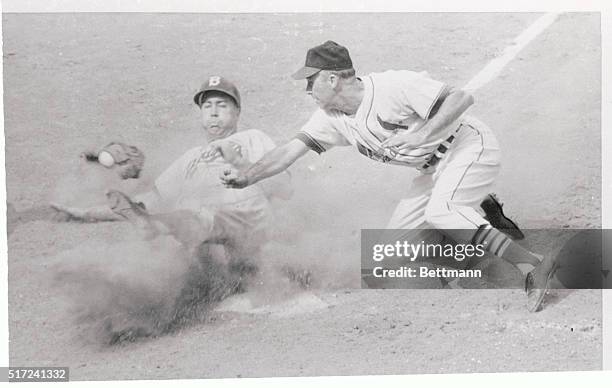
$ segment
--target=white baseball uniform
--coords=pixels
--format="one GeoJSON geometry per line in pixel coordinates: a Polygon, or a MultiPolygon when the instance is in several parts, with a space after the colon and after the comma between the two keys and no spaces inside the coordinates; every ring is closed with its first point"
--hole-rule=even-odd
{"type": "MultiPolygon", "coordinates": [[[[226,189],[218,178],[230,166],[219,153],[211,155],[207,146],[200,146],[187,151],[156,179],[154,191],[135,199],[143,202],[150,213],[159,213],[177,210],[186,210],[193,211],[206,220],[211,232],[213,228],[222,228],[216,231],[226,237],[239,239],[248,236],[252,238],[261,238],[266,229],[269,215],[269,201],[262,185],[254,185],[241,190],[226,189]]],[[[260,159],[265,153],[275,148],[275,144],[270,137],[258,130],[252,129],[233,134],[223,139],[232,143],[246,159],[253,163],[260,159]]]]}
{"type": "Polygon", "coordinates": [[[350,116],[338,111],[317,110],[296,136],[316,152],[321,153],[335,146],[356,146],[360,153],[376,161],[419,168],[425,164],[445,140],[448,149],[439,162],[429,173],[416,177],[405,198],[401,200],[387,225],[388,229],[468,229],[467,233],[452,237],[461,240],[470,240],[479,226],[488,223],[477,209],[481,200],[491,189],[500,167],[500,153],[498,144],[492,132],[482,123],[471,117],[464,115],[450,125],[438,137],[429,137],[415,149],[395,154],[383,149],[380,143],[401,131],[417,132],[428,119],[433,107],[447,85],[429,78],[426,72],[398,71],[388,71],[383,73],[373,73],[360,78],[364,86],[364,97],[356,113],[350,116]]]}

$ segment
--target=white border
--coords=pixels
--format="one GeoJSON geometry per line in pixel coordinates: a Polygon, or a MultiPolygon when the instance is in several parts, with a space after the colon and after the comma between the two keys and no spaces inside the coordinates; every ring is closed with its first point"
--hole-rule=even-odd
{"type": "Polygon", "coordinates": [[[204,1],[198,0],[44,0],[3,0],[3,12],[237,12],[244,13],[275,12],[279,13],[310,12],[398,12],[402,11],[417,12],[507,12],[600,11],[607,2],[599,0],[509,0],[499,1],[465,0],[461,1],[443,0],[432,1],[416,0],[297,0],[290,1],[276,0],[257,1],[249,0],[234,0],[230,1],[214,0],[204,1]]]}
{"type": "MultiPolygon", "coordinates": [[[[609,113],[612,112],[612,92],[610,88],[610,82],[612,82],[609,71],[612,61],[612,14],[609,9],[608,12],[602,13],[601,23],[602,25],[602,115],[601,119],[602,135],[601,139],[602,143],[602,227],[606,229],[612,229],[612,135],[611,130],[612,120],[609,113]]],[[[603,358],[603,369],[608,371],[612,370],[612,289],[602,290],[602,294],[603,358]]],[[[606,257],[605,263],[610,264],[610,260],[607,256],[609,252],[605,251],[606,257]]],[[[612,279],[607,279],[609,285],[612,279]]]]}
{"type": "MultiPolygon", "coordinates": [[[[91,0],[87,2],[76,0],[3,0],[2,5],[3,12],[245,12],[372,12],[376,11],[447,12],[462,12],[479,11],[484,12],[517,11],[531,12],[596,11],[602,12],[602,215],[603,228],[612,228],[612,136],[609,129],[612,123],[609,116],[612,100],[609,86],[610,78],[606,71],[611,63],[610,58],[612,34],[612,22],[609,3],[604,1],[584,0],[541,0],[489,1],[467,0],[462,1],[440,0],[434,2],[416,1],[371,1],[343,0],[295,1],[269,0],[258,4],[251,0],[215,1],[186,0],[180,1],[159,0],[153,1],[91,0]]],[[[377,384],[388,386],[403,386],[407,383],[413,383],[417,386],[436,384],[471,387],[483,385],[501,387],[512,387],[536,384],[574,387],[579,385],[606,386],[612,379],[612,373],[573,372],[533,374],[519,373],[507,374],[402,376],[365,378],[354,377],[334,378],[283,379],[205,380],[206,384],[214,387],[241,386],[269,386],[290,384],[300,386],[313,383],[346,386],[377,384]]],[[[612,290],[607,290],[603,292],[604,320],[604,367],[612,370],[612,290]]],[[[0,260],[0,311],[6,314],[0,323],[0,344],[8,343],[7,284],[7,260],[0,260]]],[[[7,253],[6,230],[6,199],[5,172],[3,168],[0,172],[3,199],[0,205],[2,221],[0,228],[0,241],[2,252],[7,253]]],[[[0,365],[8,365],[8,348],[3,346],[0,352],[0,365]]],[[[201,386],[203,380],[181,381],[181,386],[201,386]]],[[[0,141],[0,159],[4,167],[4,136],[0,141]]],[[[177,381],[155,381],[160,385],[170,384],[174,386],[177,381]]],[[[107,384],[107,382],[92,382],[85,385],[107,384]]],[[[135,382],[130,384],[145,386],[146,382],[135,382]]],[[[0,123],[4,135],[4,124],[2,116],[0,123]]],[[[0,92],[3,92],[2,82],[0,78],[0,92]]]]}
{"type": "MultiPolygon", "coordinates": [[[[2,346],[9,343],[8,322],[8,252],[6,220],[6,185],[5,162],[5,147],[4,124],[4,110],[2,109],[2,115],[0,115],[0,125],[2,132],[2,136],[0,139],[0,160],[2,167],[0,170],[0,197],[2,200],[0,202],[0,249],[1,253],[0,268],[0,317],[3,317],[0,321],[0,360],[0,366],[8,366],[8,346],[2,346]]],[[[4,108],[3,99],[3,76],[0,80],[0,96],[2,108],[4,108]]],[[[3,34],[0,38],[0,49],[3,55],[3,34]]],[[[0,56],[0,62],[3,70],[3,56],[0,56]]],[[[2,19],[0,19],[0,31],[2,31],[2,19]]]]}

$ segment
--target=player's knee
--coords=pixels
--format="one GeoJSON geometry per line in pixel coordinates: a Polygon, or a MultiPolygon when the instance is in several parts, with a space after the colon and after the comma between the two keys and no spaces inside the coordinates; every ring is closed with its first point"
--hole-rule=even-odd
{"type": "Polygon", "coordinates": [[[426,207],[425,212],[425,221],[429,224],[436,229],[442,229],[449,228],[455,216],[454,213],[449,206],[443,205],[431,205],[431,204],[426,207]]]}

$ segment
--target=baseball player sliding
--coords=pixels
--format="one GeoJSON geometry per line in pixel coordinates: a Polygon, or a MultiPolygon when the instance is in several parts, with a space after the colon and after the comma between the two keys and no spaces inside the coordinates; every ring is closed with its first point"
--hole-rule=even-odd
{"type": "MultiPolygon", "coordinates": [[[[189,248],[201,248],[202,243],[220,243],[230,252],[227,256],[240,259],[252,256],[264,238],[270,217],[269,200],[273,197],[286,199],[292,196],[289,173],[282,174],[278,179],[250,187],[243,191],[227,190],[218,180],[218,175],[230,167],[239,169],[258,161],[266,152],[275,148],[274,142],[261,131],[254,129],[238,131],[241,102],[239,91],[229,80],[219,76],[211,76],[194,96],[194,101],[201,109],[202,124],[208,145],[192,148],[177,160],[157,178],[151,190],[132,199],[120,191],[112,190],[107,193],[108,204],[84,209],[68,208],[57,204],[51,205],[66,218],[88,221],[128,220],[140,227],[150,236],[168,233],[189,248]]],[[[121,147],[112,143],[97,153],[86,153],[86,157],[109,167],[120,167],[120,172],[125,170],[125,144],[121,147]]]]}
{"type": "Polygon", "coordinates": [[[518,267],[524,273],[528,310],[532,312],[539,310],[556,265],[551,257],[539,255],[522,247],[496,228],[475,209],[480,201],[491,189],[500,167],[500,153],[498,143],[490,129],[479,121],[463,114],[473,103],[473,96],[430,78],[427,74],[408,71],[389,71],[356,77],[348,50],[331,40],[308,50],[304,67],[294,74],[294,79],[307,79],[307,90],[319,107],[291,141],[271,151],[250,167],[227,169],[220,179],[229,188],[245,188],[284,171],[309,150],[322,153],[336,146],[354,146],[358,152],[376,161],[416,168],[422,172],[414,181],[405,198],[401,200],[386,228],[410,230],[432,228],[444,232],[456,241],[483,244],[488,251],[518,267]]]}

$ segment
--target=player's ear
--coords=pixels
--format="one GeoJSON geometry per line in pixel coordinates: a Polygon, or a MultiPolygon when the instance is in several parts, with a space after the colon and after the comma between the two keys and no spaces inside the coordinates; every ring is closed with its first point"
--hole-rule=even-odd
{"type": "Polygon", "coordinates": [[[239,116],[241,111],[241,109],[239,105],[237,103],[233,98],[229,98],[228,100],[231,105],[233,108],[237,116],[239,116]]]}
{"type": "Polygon", "coordinates": [[[328,81],[331,88],[336,91],[339,89],[339,85],[340,79],[338,75],[333,73],[329,73],[327,82],[328,81]]]}

